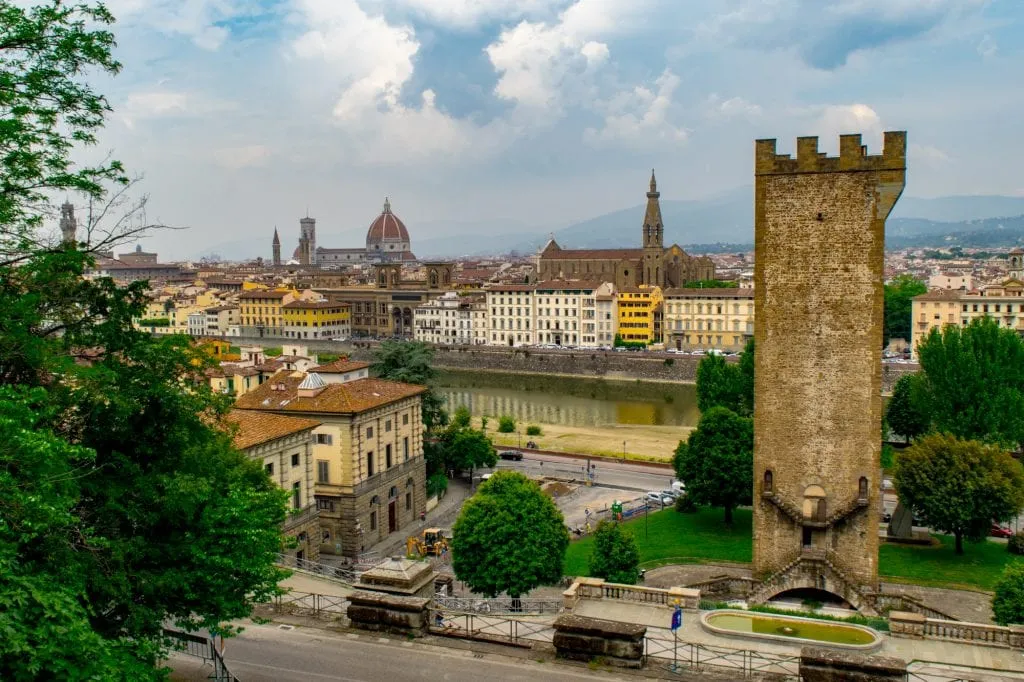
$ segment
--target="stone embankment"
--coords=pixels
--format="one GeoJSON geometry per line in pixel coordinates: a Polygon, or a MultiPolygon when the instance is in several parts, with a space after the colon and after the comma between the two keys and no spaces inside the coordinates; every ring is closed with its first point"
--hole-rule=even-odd
{"type": "MultiPolygon", "coordinates": [[[[438,346],[435,355],[435,365],[442,369],[523,374],[567,375],[598,379],[651,381],[656,382],[695,383],[696,369],[702,357],[676,354],[577,350],[569,351],[509,348],[486,346],[438,346]]],[[[356,348],[349,344],[326,341],[305,341],[311,352],[347,353],[355,360],[371,361],[376,342],[358,342],[356,348]]],[[[917,371],[917,365],[901,364],[885,364],[883,368],[882,384],[884,393],[890,393],[896,380],[905,373],[917,371]]],[[[250,343],[267,346],[280,345],[282,341],[275,339],[231,338],[232,343],[244,345],[250,343]]],[[[727,358],[731,363],[736,358],[727,358]]]]}

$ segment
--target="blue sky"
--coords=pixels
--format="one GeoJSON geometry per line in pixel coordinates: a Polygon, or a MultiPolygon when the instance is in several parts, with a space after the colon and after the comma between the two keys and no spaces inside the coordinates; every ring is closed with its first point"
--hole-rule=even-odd
{"type": "Polygon", "coordinates": [[[286,245],[293,244],[305,210],[318,219],[320,242],[353,247],[388,195],[415,240],[467,231],[505,233],[517,226],[548,229],[642,202],[650,167],[656,167],[663,198],[702,198],[752,182],[753,139],[777,136],[780,151],[791,151],[797,135],[819,134],[822,150],[835,151],[840,132],[862,132],[870,151],[877,152],[885,129],[907,129],[910,142],[908,195],[1024,194],[1022,115],[1024,108],[1024,2],[1017,0],[393,0],[111,0],[124,72],[99,84],[115,108],[99,146],[144,175],[150,219],[191,228],[187,233],[157,234],[144,243],[169,258],[183,258],[218,244],[246,239],[268,244],[276,224],[286,245]]]}

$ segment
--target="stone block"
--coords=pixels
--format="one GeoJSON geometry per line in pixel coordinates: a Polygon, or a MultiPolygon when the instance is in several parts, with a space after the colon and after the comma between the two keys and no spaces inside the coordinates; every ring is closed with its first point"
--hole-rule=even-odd
{"type": "Polygon", "coordinates": [[[925,634],[926,616],[918,613],[903,611],[893,611],[889,613],[890,630],[891,636],[910,638],[923,639],[925,634]]]}
{"type": "Polygon", "coordinates": [[[396,596],[379,593],[357,592],[350,594],[347,615],[353,627],[360,629],[418,635],[423,633],[429,628],[429,599],[396,596]]]}
{"type": "Polygon", "coordinates": [[[802,682],[905,682],[907,662],[896,658],[877,656],[871,656],[859,653],[828,648],[804,647],[801,651],[799,672],[802,682]]]}
{"type": "Polygon", "coordinates": [[[553,638],[553,644],[559,657],[574,660],[586,661],[599,660],[614,666],[632,668],[639,668],[642,664],[646,626],[570,615],[562,615],[554,623],[555,634],[553,638]]]}

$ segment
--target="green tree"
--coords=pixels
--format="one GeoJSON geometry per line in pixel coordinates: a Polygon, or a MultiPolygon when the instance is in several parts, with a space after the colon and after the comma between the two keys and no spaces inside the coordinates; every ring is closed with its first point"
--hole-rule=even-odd
{"type": "Polygon", "coordinates": [[[464,504],[453,528],[452,563],[456,576],[474,591],[492,597],[505,593],[516,599],[538,586],[555,584],[561,579],[565,552],[570,540],[563,516],[550,498],[541,491],[537,483],[517,472],[498,471],[464,504]]]}
{"type": "Polygon", "coordinates": [[[601,578],[613,583],[636,585],[639,575],[639,552],[635,541],[631,534],[616,522],[602,519],[597,526],[594,536],[594,546],[589,561],[589,574],[594,577],[601,578]]]}
{"type": "Polygon", "coordinates": [[[957,554],[963,554],[963,538],[978,542],[986,537],[993,521],[1007,521],[1024,510],[1024,468],[1006,452],[997,446],[960,439],[950,434],[933,434],[919,438],[896,459],[893,481],[901,501],[924,516],[932,529],[954,534],[957,554]]]}
{"type": "Polygon", "coordinates": [[[739,283],[735,282],[712,279],[710,280],[697,280],[687,281],[683,286],[683,288],[737,288],[739,283]]]}
{"type": "Polygon", "coordinates": [[[709,355],[704,357],[698,365],[696,379],[697,402],[699,410],[703,413],[717,406],[725,407],[743,416],[750,416],[753,412],[754,369],[755,349],[753,338],[746,344],[739,363],[728,363],[721,355],[709,355]]]}
{"type": "Polygon", "coordinates": [[[380,378],[396,381],[427,386],[429,390],[422,396],[422,413],[424,426],[428,431],[446,425],[449,417],[444,409],[443,400],[430,388],[436,376],[436,370],[433,366],[434,348],[428,344],[422,342],[404,341],[383,341],[375,351],[371,371],[380,378]]]}
{"type": "Polygon", "coordinates": [[[725,407],[713,407],[702,415],[697,427],[689,436],[688,441],[679,443],[672,462],[678,478],[686,484],[687,495],[696,503],[724,507],[725,523],[731,525],[733,508],[751,502],[753,458],[753,419],[738,415],[725,407]]]}
{"type": "Polygon", "coordinates": [[[927,431],[929,427],[929,421],[926,414],[921,411],[920,385],[921,379],[919,374],[904,374],[894,385],[892,397],[888,400],[885,417],[889,427],[896,433],[904,437],[908,442],[913,440],[927,431]]]}
{"type": "Polygon", "coordinates": [[[923,376],[919,391],[912,391],[911,395],[920,412],[927,415],[935,431],[951,433],[965,440],[978,440],[1016,449],[1024,442],[1024,340],[1013,330],[1000,327],[995,320],[984,317],[975,319],[967,326],[950,325],[940,331],[934,328],[919,344],[917,350],[923,376]]]}
{"type": "Polygon", "coordinates": [[[489,437],[481,431],[469,428],[456,429],[451,438],[449,448],[449,456],[450,468],[457,470],[469,469],[471,478],[474,469],[486,467],[493,467],[497,461],[497,453],[489,437]]]}
{"type": "Polygon", "coordinates": [[[516,424],[514,417],[507,415],[503,415],[499,417],[498,430],[499,433],[511,433],[515,432],[516,424]]]}
{"type": "Polygon", "coordinates": [[[896,277],[892,282],[884,285],[884,313],[883,346],[888,344],[891,338],[902,338],[908,341],[911,339],[911,324],[912,298],[927,292],[927,286],[911,275],[904,274],[896,277]]]}
{"type": "Polygon", "coordinates": [[[460,405],[455,411],[451,417],[450,426],[458,429],[469,428],[471,424],[471,414],[468,408],[464,405],[460,405]]]}
{"type": "Polygon", "coordinates": [[[738,364],[739,380],[741,391],[741,403],[742,409],[738,411],[739,414],[749,416],[753,415],[754,409],[754,384],[755,354],[756,348],[754,339],[750,338],[746,343],[738,364]]]}
{"type": "Polygon", "coordinates": [[[1016,561],[1007,565],[996,585],[992,601],[992,606],[995,622],[1000,625],[1015,625],[1024,623],[1024,562],[1016,561]]]}

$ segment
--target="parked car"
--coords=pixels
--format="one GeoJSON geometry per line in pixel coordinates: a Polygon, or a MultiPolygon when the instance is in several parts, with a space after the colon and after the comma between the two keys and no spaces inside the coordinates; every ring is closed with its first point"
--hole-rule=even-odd
{"type": "Polygon", "coordinates": [[[671,483],[671,487],[673,491],[679,495],[682,495],[686,493],[686,488],[684,483],[680,481],[676,480],[671,483]]]}
{"type": "Polygon", "coordinates": [[[499,457],[503,460],[522,461],[523,457],[523,452],[516,450],[504,450],[499,453],[499,457]]]}
{"type": "Polygon", "coordinates": [[[659,491],[651,491],[645,494],[645,501],[649,504],[654,503],[663,506],[670,506],[674,504],[674,498],[671,497],[659,491]]]}
{"type": "Polygon", "coordinates": [[[1010,529],[997,524],[992,524],[990,532],[990,537],[1003,538],[1011,538],[1015,533],[1010,529]]]}
{"type": "Polygon", "coordinates": [[[670,498],[674,501],[679,497],[683,496],[686,493],[673,490],[662,490],[661,493],[665,496],[670,498]]]}

